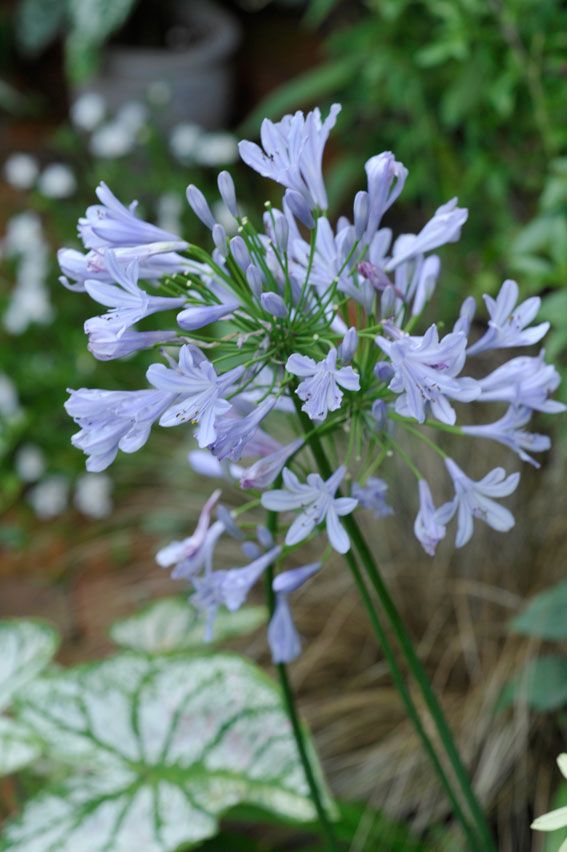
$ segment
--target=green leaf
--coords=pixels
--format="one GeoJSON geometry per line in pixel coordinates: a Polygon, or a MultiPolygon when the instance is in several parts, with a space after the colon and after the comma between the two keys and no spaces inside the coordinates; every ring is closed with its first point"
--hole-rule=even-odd
{"type": "Polygon", "coordinates": [[[513,632],[519,633],[544,639],[561,641],[567,639],[567,581],[563,580],[558,585],[544,591],[532,598],[525,610],[511,620],[510,625],[513,632]]]}
{"type": "Polygon", "coordinates": [[[59,638],[57,631],[52,627],[40,621],[28,620],[6,619],[0,621],[0,711],[8,706],[14,693],[35,677],[50,661],[58,648],[59,638]]]}
{"type": "Polygon", "coordinates": [[[564,656],[552,655],[545,655],[530,661],[505,687],[497,704],[497,709],[504,709],[516,703],[522,704],[541,712],[556,710],[567,705],[567,660],[564,656]]]}
{"type": "MultiPolygon", "coordinates": [[[[173,652],[203,647],[205,626],[201,612],[181,597],[168,597],[151,603],[134,615],[116,622],[110,627],[110,637],[115,644],[132,650],[153,654],[173,652]]],[[[214,642],[221,642],[231,638],[253,632],[268,619],[267,609],[262,606],[249,606],[232,613],[223,610],[219,612],[214,627],[214,642]]]]}
{"type": "Polygon", "coordinates": [[[258,135],[261,123],[264,118],[279,119],[284,113],[312,103],[329,95],[337,98],[337,91],[353,79],[360,65],[360,56],[348,56],[341,60],[334,60],[330,63],[319,66],[299,76],[282,86],[278,87],[265,98],[245,120],[239,127],[238,132],[244,136],[249,135],[258,135]]]}
{"type": "MultiPolygon", "coordinates": [[[[250,802],[296,822],[312,820],[315,815],[295,744],[278,689],[255,665],[236,655],[218,654],[195,657],[150,657],[126,653],[104,661],[51,674],[30,685],[17,704],[20,716],[44,740],[49,756],[72,767],[66,781],[39,794],[27,803],[20,815],[7,823],[0,842],[1,852],[94,852],[137,849],[147,852],[163,852],[193,846],[216,833],[218,816],[240,802],[250,802]]],[[[318,762],[308,739],[312,760],[318,762]]]]}
{"type": "Polygon", "coordinates": [[[66,0],[23,0],[17,8],[15,23],[15,33],[18,44],[28,55],[35,55],[39,53],[52,41],[56,38],[63,26],[66,14],[66,0]]]}
{"type": "Polygon", "coordinates": [[[12,719],[0,716],[0,775],[6,775],[16,771],[39,757],[41,753],[41,744],[33,733],[28,727],[12,719]]]}
{"type": "Polygon", "coordinates": [[[65,54],[67,71],[71,80],[77,83],[84,81],[95,71],[99,59],[98,52],[101,46],[126,20],[137,0],[68,0],[68,9],[70,21],[70,27],[65,46],[65,54]]]}

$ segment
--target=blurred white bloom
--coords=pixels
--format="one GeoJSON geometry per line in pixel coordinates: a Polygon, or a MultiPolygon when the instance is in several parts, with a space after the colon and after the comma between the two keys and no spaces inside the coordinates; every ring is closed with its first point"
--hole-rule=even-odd
{"type": "Polygon", "coordinates": [[[227,132],[201,134],[194,155],[195,160],[202,165],[214,167],[233,163],[238,160],[238,147],[236,138],[231,134],[227,132]]]}
{"type": "Polygon", "coordinates": [[[53,475],[48,477],[32,488],[27,495],[27,500],[34,510],[37,517],[41,520],[48,520],[55,517],[63,512],[67,506],[68,499],[69,485],[66,477],[59,475],[53,475]]]}
{"type": "Polygon", "coordinates": [[[211,205],[212,211],[215,221],[223,226],[228,236],[232,236],[236,234],[239,226],[237,220],[232,215],[226,206],[221,200],[217,200],[211,205]]]}
{"type": "Polygon", "coordinates": [[[166,192],[159,196],[157,203],[157,225],[164,230],[174,234],[182,232],[182,228],[180,219],[183,208],[183,201],[181,197],[174,192],[166,192]]]}
{"type": "Polygon", "coordinates": [[[81,512],[91,518],[100,519],[106,517],[111,514],[113,506],[111,496],[113,484],[112,479],[107,475],[100,473],[86,473],[78,478],[73,501],[76,508],[81,512]]]}
{"type": "Polygon", "coordinates": [[[67,165],[60,163],[53,163],[46,167],[38,179],[38,189],[44,196],[54,199],[61,199],[70,197],[76,190],[77,183],[73,172],[67,165]]]}
{"type": "Polygon", "coordinates": [[[37,160],[29,154],[23,153],[13,153],[5,162],[3,172],[6,181],[15,188],[24,190],[29,189],[33,186],[37,178],[39,171],[39,166],[37,160]]]}
{"type": "Polygon", "coordinates": [[[38,215],[32,211],[25,211],[11,218],[7,223],[5,237],[3,241],[3,248],[4,252],[7,256],[11,256],[29,251],[30,247],[44,244],[41,221],[38,215]]]}
{"type": "Polygon", "coordinates": [[[135,136],[126,125],[115,121],[106,124],[97,129],[90,139],[89,146],[90,151],[94,156],[109,159],[126,155],[131,151],[135,143],[135,136]]]}
{"type": "Polygon", "coordinates": [[[15,386],[9,377],[5,373],[0,373],[0,417],[10,417],[19,413],[19,403],[17,391],[15,386]]]}
{"type": "Polygon", "coordinates": [[[177,159],[183,163],[187,162],[193,158],[198,145],[199,139],[202,134],[202,129],[196,124],[187,122],[183,122],[174,127],[170,134],[169,144],[171,152],[177,159]]]}
{"type": "Polygon", "coordinates": [[[12,334],[19,334],[25,331],[31,322],[42,324],[50,323],[55,315],[49,300],[49,293],[45,284],[48,273],[48,264],[49,248],[44,238],[40,219],[34,212],[27,211],[12,218],[7,225],[3,248],[5,255],[18,257],[15,286],[10,296],[10,300],[2,320],[5,329],[12,334]]]}
{"type": "Polygon", "coordinates": [[[168,82],[164,80],[155,80],[148,86],[147,93],[148,101],[155,106],[165,106],[171,99],[171,88],[168,82]]]}
{"type": "Polygon", "coordinates": [[[147,108],[143,103],[136,101],[130,101],[121,106],[115,116],[114,122],[128,130],[131,134],[136,135],[141,128],[147,123],[148,117],[148,112],[147,108]]]}
{"type": "Polygon", "coordinates": [[[34,482],[38,480],[44,472],[45,466],[45,461],[44,454],[40,447],[34,444],[29,443],[21,446],[18,450],[15,457],[15,470],[20,479],[25,482],[34,482]]]}
{"type": "Polygon", "coordinates": [[[70,117],[73,124],[80,129],[89,132],[93,130],[103,119],[106,111],[106,103],[104,97],[100,93],[92,92],[86,92],[77,99],[70,108],[70,117]]]}

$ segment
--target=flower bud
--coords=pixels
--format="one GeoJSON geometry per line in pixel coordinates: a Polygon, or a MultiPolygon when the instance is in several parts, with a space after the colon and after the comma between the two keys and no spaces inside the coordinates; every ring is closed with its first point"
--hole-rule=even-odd
{"type": "Polygon", "coordinates": [[[367,192],[363,191],[359,191],[355,197],[353,209],[354,215],[354,225],[356,238],[360,239],[364,232],[368,223],[369,209],[369,197],[367,192]]]}
{"type": "Polygon", "coordinates": [[[246,270],[246,277],[251,290],[255,297],[260,299],[263,289],[263,281],[262,276],[257,267],[252,264],[250,264],[246,270]]]}
{"type": "Polygon", "coordinates": [[[351,327],[347,331],[338,349],[339,356],[343,364],[347,364],[350,363],[355,353],[358,343],[358,335],[355,328],[351,327]]]}
{"type": "Polygon", "coordinates": [[[394,315],[396,303],[396,295],[395,288],[391,285],[387,285],[383,291],[381,297],[381,317],[390,317],[394,315]]]}
{"type": "Polygon", "coordinates": [[[205,226],[212,230],[216,223],[206,200],[202,192],[195,186],[191,184],[187,187],[186,194],[188,202],[196,216],[202,221],[205,226]]]}
{"type": "Polygon", "coordinates": [[[234,182],[229,172],[224,170],[219,173],[217,181],[220,194],[226,206],[234,218],[238,218],[239,214],[236,199],[234,182]]]}
{"type": "Polygon", "coordinates": [[[237,235],[230,240],[230,246],[233,257],[240,268],[245,272],[251,263],[250,254],[245,242],[241,236],[237,235]]]}
{"type": "Polygon", "coordinates": [[[392,366],[390,362],[382,361],[378,361],[374,368],[374,373],[380,382],[389,383],[394,375],[394,371],[392,366]]]}
{"type": "Polygon", "coordinates": [[[217,223],[216,223],[212,230],[212,236],[217,250],[223,258],[226,258],[228,253],[226,241],[227,241],[227,237],[226,232],[223,226],[217,223]]]}
{"type": "Polygon", "coordinates": [[[388,415],[388,411],[386,403],[382,399],[378,399],[373,402],[371,413],[376,425],[378,431],[382,431],[386,426],[388,415]]]}
{"type": "Polygon", "coordinates": [[[288,310],[282,297],[278,294],[271,292],[262,293],[260,297],[260,301],[263,309],[274,316],[280,318],[286,318],[288,315],[288,310]]]}
{"type": "Polygon", "coordinates": [[[275,224],[275,237],[278,249],[283,252],[287,251],[289,235],[289,225],[284,215],[280,215],[276,217],[275,224]]]}
{"type": "Polygon", "coordinates": [[[314,227],[314,220],[308,204],[305,198],[298,192],[294,190],[288,189],[284,196],[284,200],[292,214],[308,228],[310,229],[314,227]]]}

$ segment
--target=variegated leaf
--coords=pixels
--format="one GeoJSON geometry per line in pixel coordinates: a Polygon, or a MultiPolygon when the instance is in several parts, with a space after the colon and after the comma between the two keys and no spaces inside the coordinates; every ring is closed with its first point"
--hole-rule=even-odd
{"type": "MultiPolygon", "coordinates": [[[[132,650],[155,654],[186,650],[203,646],[205,625],[202,613],[181,597],[167,597],[151,603],[132,616],[115,622],[110,629],[111,639],[118,645],[132,650]]],[[[213,641],[219,642],[252,632],[267,620],[267,609],[262,606],[248,606],[234,612],[220,611],[215,620],[213,641]]]]}
{"type": "MultiPolygon", "coordinates": [[[[217,832],[217,816],[240,802],[252,803],[299,822],[315,818],[294,740],[277,687],[254,664],[234,654],[153,657],[124,653],[114,658],[51,675],[31,684],[18,703],[20,715],[46,743],[49,755],[72,766],[71,774],[61,786],[48,790],[29,802],[19,816],[6,824],[0,843],[1,852],[166,852],[196,844],[217,832]]],[[[314,766],[318,765],[309,740],[314,766]]]]}
{"type": "Polygon", "coordinates": [[[37,675],[52,658],[59,644],[59,638],[55,629],[43,622],[28,620],[5,619],[0,621],[0,709],[7,708],[14,693],[37,675]]]}
{"type": "Polygon", "coordinates": [[[33,733],[28,727],[10,718],[0,716],[0,775],[6,775],[14,772],[26,765],[40,756],[41,752],[41,744],[33,733]]]}

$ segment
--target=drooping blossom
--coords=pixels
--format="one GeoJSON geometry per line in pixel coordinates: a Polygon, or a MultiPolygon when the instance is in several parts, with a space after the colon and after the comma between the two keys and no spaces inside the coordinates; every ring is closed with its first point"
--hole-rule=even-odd
{"type": "Polygon", "coordinates": [[[464,364],[466,356],[466,337],[461,333],[449,333],[440,341],[436,325],[432,325],[423,337],[411,336],[398,331],[396,339],[390,341],[380,335],[375,340],[391,359],[394,376],[389,385],[389,389],[400,394],[395,404],[396,411],[405,416],[413,417],[421,423],[426,419],[426,404],[430,406],[433,416],[446,424],[455,424],[456,414],[448,399],[468,402],[480,396],[479,384],[471,378],[456,378],[464,364]]]}
{"type": "Polygon", "coordinates": [[[493,423],[481,425],[460,427],[463,433],[473,436],[491,439],[507,446],[518,454],[520,458],[536,467],[540,467],[539,463],[530,456],[526,450],[533,452],[542,452],[548,450],[552,444],[548,435],[527,432],[523,428],[531,418],[532,412],[528,407],[511,405],[503,416],[493,423]]]}
{"type": "Polygon", "coordinates": [[[528,346],[539,342],[549,330],[549,322],[544,322],[532,328],[527,328],[537,315],[541,305],[541,299],[533,296],[517,306],[519,290],[516,282],[508,279],[503,284],[495,300],[488,295],[483,295],[490,317],[486,333],[475,343],[468,348],[468,355],[475,355],[488,350],[521,346],[528,346]]]}
{"type": "Polygon", "coordinates": [[[278,574],[273,581],[272,586],[276,596],[274,611],[268,629],[268,640],[272,654],[274,664],[288,663],[297,658],[301,652],[301,639],[295,627],[288,600],[288,595],[297,589],[321,567],[321,563],[317,562],[278,574]]]}
{"type": "Polygon", "coordinates": [[[458,528],[456,538],[456,547],[460,548],[470,540],[473,532],[473,518],[478,518],[497,531],[508,532],[515,523],[512,513],[491,498],[508,496],[516,489],[520,476],[518,472],[507,476],[504,468],[498,467],[494,469],[478,482],[471,480],[457,465],[452,459],[446,458],[445,463],[453,482],[455,490],[455,499],[441,508],[444,519],[447,511],[450,516],[457,512],[458,528]]]}
{"type": "Polygon", "coordinates": [[[454,198],[438,208],[432,218],[417,235],[408,235],[407,239],[394,246],[398,245],[398,251],[394,250],[392,257],[385,267],[386,272],[392,270],[409,259],[433,250],[449,242],[453,242],[459,240],[461,228],[468,216],[468,209],[457,207],[457,199],[454,198]]]}
{"type": "Polygon", "coordinates": [[[367,509],[374,511],[375,518],[386,517],[393,514],[395,510],[386,503],[388,486],[384,480],[376,477],[369,477],[364,486],[354,482],[352,489],[352,495],[358,502],[361,507],[367,509]]]}
{"type": "Polygon", "coordinates": [[[80,431],[72,436],[71,442],[88,456],[86,464],[87,470],[94,472],[100,472],[109,466],[116,456],[119,449],[127,453],[134,453],[143,446],[148,438],[153,424],[174,399],[173,394],[157,390],[125,391],[112,391],[82,388],[78,390],[69,390],[70,396],[65,405],[66,411],[80,427],[80,431]]]}
{"type": "Polygon", "coordinates": [[[247,448],[250,454],[256,455],[260,454],[249,448],[256,439],[259,425],[274,406],[275,400],[269,396],[247,415],[241,418],[227,416],[219,419],[215,422],[216,438],[208,445],[211,451],[220,461],[226,458],[232,461],[238,461],[247,448]]]}
{"type": "Polygon", "coordinates": [[[237,367],[220,376],[216,372],[213,365],[197,350],[186,344],[180,350],[178,368],[169,368],[162,364],[153,364],[148,368],[147,375],[148,381],[156,388],[176,395],[177,399],[161,416],[160,425],[168,427],[175,426],[187,421],[198,424],[197,436],[200,448],[212,443],[216,438],[215,418],[228,412],[231,406],[222,396],[243,373],[244,367],[237,367]]]}
{"type": "Polygon", "coordinates": [[[430,556],[434,556],[437,544],[445,537],[447,524],[454,513],[453,505],[449,503],[437,509],[435,508],[429,485],[425,479],[420,479],[418,483],[420,507],[414,523],[414,533],[424,549],[430,556]]]}
{"type": "Polygon", "coordinates": [[[284,489],[276,489],[263,493],[261,500],[263,506],[272,511],[286,511],[301,508],[302,512],[294,521],[287,532],[285,542],[289,546],[294,545],[305,539],[317,525],[325,521],[328,537],[333,548],[340,553],[346,553],[351,546],[348,537],[338,517],[349,514],[359,505],[357,499],[344,497],[335,498],[335,494],[346,473],[346,466],[341,466],[325,482],[319,474],[313,473],[308,475],[306,484],[301,483],[296,475],[286,468],[282,471],[284,489]]]}
{"type": "Polygon", "coordinates": [[[139,350],[150,348],[159,343],[164,343],[172,340],[177,336],[175,331],[159,331],[141,332],[129,329],[120,332],[112,323],[108,323],[104,317],[95,317],[86,321],[84,328],[89,337],[87,347],[97,360],[111,360],[123,357],[139,350]]]}
{"type": "Polygon", "coordinates": [[[298,386],[296,392],[300,399],[304,401],[302,408],[312,420],[323,420],[329,411],[337,410],[340,406],[343,394],[338,385],[350,391],[356,391],[360,389],[360,380],[358,374],[349,366],[337,368],[337,350],[333,347],[322,361],[317,362],[308,356],[294,354],[289,357],[286,364],[287,371],[303,379],[298,386]]]}
{"type": "Polygon", "coordinates": [[[364,242],[369,243],[374,236],[384,214],[400,195],[403,189],[408,172],[402,163],[396,160],[392,152],[384,152],[370,158],[365,165],[368,183],[369,213],[364,242]]]}
{"type": "Polygon", "coordinates": [[[550,398],[560,383],[560,375],[553,365],[544,363],[544,351],[537,357],[519,356],[508,361],[478,382],[480,393],[478,397],[479,401],[500,401],[548,413],[557,413],[567,410],[564,404],[550,398]]]}
{"type": "Polygon", "coordinates": [[[304,438],[297,438],[289,444],[271,454],[261,458],[248,468],[243,471],[240,480],[240,487],[243,489],[262,489],[266,488],[275,481],[288,459],[304,444],[304,438]]]}
{"type": "Polygon", "coordinates": [[[212,510],[220,498],[222,491],[218,489],[211,495],[202,508],[194,533],[190,536],[181,541],[173,541],[165,547],[160,549],[156,555],[156,562],[162,567],[176,566],[172,574],[173,578],[188,578],[199,571],[204,563],[207,553],[211,552],[211,546],[225,529],[216,528],[213,535],[208,537],[212,510]]]}

